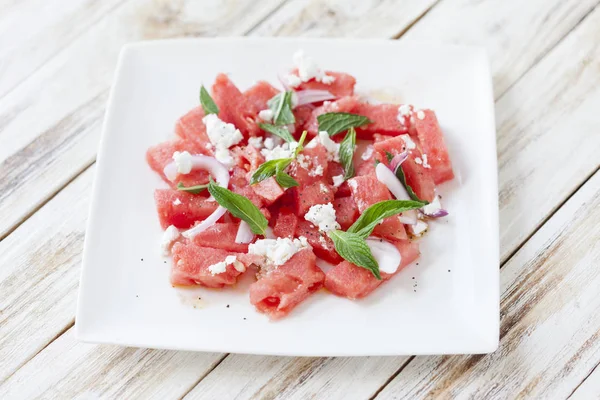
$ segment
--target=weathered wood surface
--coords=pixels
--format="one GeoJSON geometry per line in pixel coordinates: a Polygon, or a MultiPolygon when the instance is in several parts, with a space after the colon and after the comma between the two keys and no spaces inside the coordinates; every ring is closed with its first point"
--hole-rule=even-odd
{"type": "Polygon", "coordinates": [[[0,3],[0,33],[15,32],[14,38],[0,35],[0,295],[0,398],[67,397],[118,398],[363,398],[482,397],[511,398],[520,393],[523,397],[594,398],[599,388],[599,302],[593,297],[598,286],[598,227],[599,176],[600,123],[595,116],[600,106],[600,11],[597,0],[470,1],[466,0],[332,1],[319,0],[221,1],[160,1],[86,2],[69,0],[52,7],[39,0],[0,3]],[[497,101],[497,115],[501,221],[502,278],[502,338],[500,351],[486,357],[289,358],[140,350],[76,343],[72,328],[83,238],[99,130],[118,50],[123,43],[144,38],[185,36],[246,35],[365,37],[398,37],[402,40],[422,40],[485,45],[490,55],[497,101]],[[27,31],[22,19],[33,16],[36,23],[27,31]]]}

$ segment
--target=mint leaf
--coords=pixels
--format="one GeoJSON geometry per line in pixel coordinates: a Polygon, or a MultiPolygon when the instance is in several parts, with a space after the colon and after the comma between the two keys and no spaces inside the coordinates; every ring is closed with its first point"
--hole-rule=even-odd
{"type": "Polygon", "coordinates": [[[184,191],[193,194],[198,194],[208,188],[209,184],[197,185],[188,187],[184,186],[182,182],[177,183],[177,190],[184,191]]]}
{"type": "Polygon", "coordinates": [[[339,153],[340,162],[344,169],[344,179],[348,179],[353,177],[355,173],[353,162],[353,157],[356,144],[356,131],[352,126],[348,131],[345,137],[340,144],[339,153]]]}
{"type": "Polygon", "coordinates": [[[334,136],[336,134],[347,130],[352,127],[359,127],[373,122],[366,117],[356,114],[341,112],[332,112],[319,115],[317,119],[319,126],[319,131],[326,131],[330,136],[334,136]]]}
{"type": "Polygon", "coordinates": [[[276,180],[279,185],[284,188],[287,188],[299,186],[299,183],[289,175],[286,173],[282,171],[277,171],[275,177],[276,180]]]}
{"type": "Polygon", "coordinates": [[[402,212],[423,207],[427,202],[408,200],[386,200],[374,204],[367,208],[353,225],[348,230],[348,232],[356,233],[363,238],[367,238],[379,223],[386,218],[402,213],[402,212]]]}
{"type": "Polygon", "coordinates": [[[425,205],[429,203],[424,201],[423,201],[419,199],[419,198],[411,187],[407,184],[405,175],[402,169],[400,163],[395,170],[395,174],[398,179],[402,184],[407,191],[408,194],[411,199],[415,201],[420,201],[425,203],[425,205]]]}
{"type": "Polygon", "coordinates": [[[276,159],[268,161],[259,166],[252,176],[250,182],[251,185],[258,183],[275,175],[278,171],[282,171],[294,160],[291,158],[284,158],[282,159],[276,159]]]}
{"type": "Polygon", "coordinates": [[[355,233],[340,231],[342,230],[330,230],[327,234],[332,240],[339,255],[346,260],[357,266],[367,269],[372,272],[377,279],[381,280],[381,278],[378,264],[363,237],[355,233]]]}
{"type": "Polygon", "coordinates": [[[387,151],[386,152],[385,151],[386,157],[388,161],[388,163],[391,163],[393,159],[394,156],[389,152],[387,151]]]}
{"type": "Polygon", "coordinates": [[[208,190],[220,205],[225,208],[234,216],[241,219],[247,223],[255,234],[266,235],[266,229],[268,225],[268,221],[256,206],[248,199],[216,184],[211,177],[208,190]]]}
{"type": "Polygon", "coordinates": [[[286,127],[263,123],[259,123],[258,126],[263,130],[267,132],[277,136],[290,143],[296,141],[286,127]]]}
{"type": "Polygon", "coordinates": [[[269,100],[267,104],[273,112],[273,121],[274,125],[284,125],[291,124],[295,123],[295,119],[294,115],[292,111],[292,93],[293,92],[289,91],[279,93],[269,100]]]}
{"type": "Polygon", "coordinates": [[[211,114],[218,114],[219,112],[218,106],[217,106],[208,92],[203,85],[202,87],[201,85],[200,94],[200,102],[203,109],[206,115],[211,114]]]}

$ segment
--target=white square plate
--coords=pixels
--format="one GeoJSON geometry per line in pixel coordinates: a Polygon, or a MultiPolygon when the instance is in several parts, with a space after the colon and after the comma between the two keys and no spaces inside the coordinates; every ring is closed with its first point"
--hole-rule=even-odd
{"type": "Polygon", "coordinates": [[[391,41],[230,38],[158,41],[125,46],[121,54],[104,124],[85,246],[76,327],[79,340],[142,347],[261,354],[320,356],[394,355],[490,352],[497,348],[499,332],[499,269],[497,183],[494,111],[490,72],[485,52],[478,48],[442,47],[391,41]],[[242,90],[259,80],[268,80],[278,87],[277,74],[290,69],[293,54],[299,47],[315,58],[323,68],[348,72],[356,77],[358,93],[395,93],[396,100],[434,109],[445,133],[457,179],[442,188],[443,202],[451,215],[435,224],[421,243],[422,257],[362,301],[351,301],[320,291],[296,308],[288,317],[275,323],[255,311],[247,296],[247,280],[233,289],[218,291],[203,289],[174,289],[169,282],[170,261],[159,254],[160,230],[152,192],[165,184],[146,166],[145,155],[147,147],[172,138],[176,119],[198,104],[199,85],[211,85],[218,72],[226,72],[242,90]]]}

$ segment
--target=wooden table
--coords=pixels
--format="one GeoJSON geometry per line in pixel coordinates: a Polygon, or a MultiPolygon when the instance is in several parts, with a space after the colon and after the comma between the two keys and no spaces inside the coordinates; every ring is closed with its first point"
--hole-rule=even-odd
{"type": "Polygon", "coordinates": [[[489,398],[600,398],[600,233],[600,0],[339,0],[194,1],[102,0],[5,0],[0,3],[0,398],[120,398],[196,399],[297,398],[350,399],[489,398]],[[494,77],[498,146],[501,255],[501,348],[489,355],[457,356],[338,358],[291,358],[149,350],[77,343],[72,333],[83,243],[100,128],[119,49],[125,43],[141,39],[216,35],[366,37],[485,45],[489,52],[494,77]]]}

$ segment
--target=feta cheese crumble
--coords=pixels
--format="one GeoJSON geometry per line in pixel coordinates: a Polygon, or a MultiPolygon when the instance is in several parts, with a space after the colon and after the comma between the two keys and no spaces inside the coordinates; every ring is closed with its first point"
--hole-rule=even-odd
{"type": "Polygon", "coordinates": [[[340,175],[334,176],[332,178],[334,187],[338,187],[343,184],[344,180],[344,177],[341,173],[340,175]]]}
{"type": "Polygon", "coordinates": [[[179,238],[180,234],[179,230],[175,226],[171,225],[164,231],[160,244],[161,246],[162,253],[166,256],[170,254],[170,249],[173,242],[179,238]]]}
{"type": "Polygon", "coordinates": [[[397,119],[400,123],[401,125],[405,125],[406,119],[410,117],[411,115],[412,110],[412,106],[407,104],[404,104],[400,106],[399,105],[397,119]]]}
{"type": "MultiPolygon", "coordinates": [[[[317,81],[326,84],[330,84],[335,81],[335,77],[327,75],[325,73],[317,64],[312,57],[305,55],[303,51],[299,50],[294,54],[293,59],[298,71],[298,77],[301,82],[306,82],[314,78],[317,81]]],[[[297,85],[289,85],[296,88],[300,83],[299,82],[290,82],[288,75],[288,84],[293,83],[297,83],[297,85]]]]}
{"type": "Polygon", "coordinates": [[[416,164],[422,165],[423,163],[422,159],[420,157],[416,157],[414,160],[416,164]]]}
{"type": "Polygon", "coordinates": [[[423,236],[426,232],[428,228],[428,224],[424,221],[418,220],[416,224],[413,225],[409,225],[411,231],[413,235],[418,237],[423,236]]]}
{"type": "Polygon", "coordinates": [[[320,231],[327,232],[336,229],[340,229],[340,225],[336,220],[336,212],[331,202],[326,204],[320,204],[311,206],[304,218],[318,227],[320,231]]]}
{"type": "Polygon", "coordinates": [[[293,88],[295,88],[301,85],[302,81],[300,77],[294,74],[288,74],[283,77],[283,79],[287,85],[293,88]]]}
{"type": "Polygon", "coordinates": [[[416,148],[416,144],[408,134],[402,134],[404,135],[400,135],[400,136],[403,140],[405,143],[407,149],[410,150],[411,150],[416,148]]]}
{"type": "Polygon", "coordinates": [[[259,149],[263,148],[263,138],[261,137],[250,137],[248,140],[248,144],[255,148],[259,149]]]}
{"type": "Polygon", "coordinates": [[[177,168],[177,172],[180,174],[187,174],[191,172],[193,165],[192,157],[190,153],[186,151],[181,152],[177,151],[174,152],[172,157],[174,161],[177,168]]]}
{"type": "Polygon", "coordinates": [[[181,200],[178,198],[177,198],[173,201],[173,205],[177,206],[178,205],[182,204],[181,200]]]}
{"type": "Polygon", "coordinates": [[[318,176],[322,176],[324,172],[323,166],[321,165],[317,165],[316,167],[309,171],[309,176],[313,177],[318,176]]]}
{"type": "Polygon", "coordinates": [[[365,150],[361,156],[361,159],[367,161],[373,154],[374,149],[372,145],[368,145],[365,150]]]}
{"type": "Polygon", "coordinates": [[[331,161],[339,162],[339,152],[340,144],[335,142],[330,138],[329,134],[325,131],[320,131],[318,135],[319,141],[325,148],[328,154],[328,160],[331,161]]]}
{"type": "Polygon", "coordinates": [[[439,195],[437,195],[432,202],[428,204],[422,208],[424,213],[428,215],[432,215],[440,211],[442,208],[439,195]]]}
{"type": "Polygon", "coordinates": [[[271,149],[266,148],[261,150],[261,154],[264,156],[266,161],[275,160],[273,159],[291,158],[298,146],[298,142],[289,143],[287,142],[276,146],[271,149]]]}
{"type": "Polygon", "coordinates": [[[227,256],[224,261],[219,262],[208,267],[209,272],[213,275],[215,275],[226,272],[227,266],[232,264],[236,270],[240,272],[245,272],[245,265],[238,261],[237,260],[236,256],[227,256]]]}
{"type": "Polygon", "coordinates": [[[420,120],[424,120],[425,118],[425,113],[421,110],[420,109],[417,113],[417,118],[420,120]]]}
{"type": "Polygon", "coordinates": [[[309,167],[310,163],[310,159],[303,154],[299,154],[297,158],[296,158],[298,165],[302,168],[307,170],[309,167]]]}
{"type": "Polygon", "coordinates": [[[423,167],[429,169],[432,167],[428,164],[427,154],[422,154],[423,167]]]}
{"type": "Polygon", "coordinates": [[[212,144],[215,148],[215,158],[224,165],[229,168],[233,165],[233,159],[230,154],[228,148],[239,143],[243,140],[243,136],[239,130],[231,123],[226,123],[220,119],[216,114],[208,114],[203,119],[209,139],[212,144]]]}
{"type": "Polygon", "coordinates": [[[298,252],[306,248],[310,248],[306,238],[301,236],[296,239],[287,238],[267,239],[262,239],[258,240],[254,243],[249,245],[248,253],[265,257],[266,262],[268,265],[279,266],[284,264],[294,255],[298,252]]]}
{"type": "Polygon", "coordinates": [[[270,122],[273,120],[274,114],[272,110],[270,109],[264,109],[266,110],[262,110],[258,113],[258,117],[262,120],[266,122],[270,122]]]}

